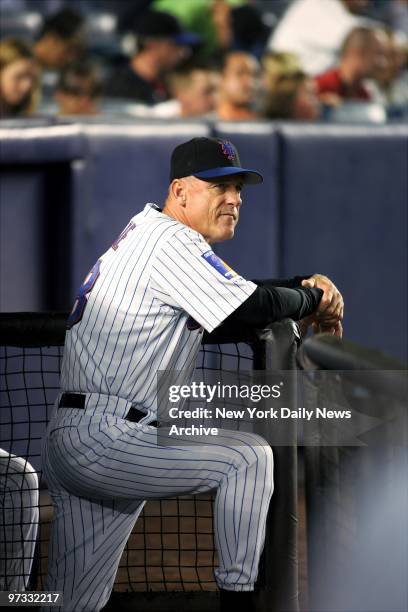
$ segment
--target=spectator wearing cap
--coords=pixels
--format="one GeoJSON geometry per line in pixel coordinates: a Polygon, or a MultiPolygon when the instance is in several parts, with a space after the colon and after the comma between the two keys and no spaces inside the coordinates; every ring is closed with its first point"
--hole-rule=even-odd
{"type": "Polygon", "coordinates": [[[235,51],[225,54],[222,67],[220,92],[217,110],[217,118],[224,120],[250,120],[258,118],[258,114],[254,109],[260,83],[260,66],[258,60],[253,56],[247,53],[239,51],[235,51]]]}
{"type": "Polygon", "coordinates": [[[231,50],[238,50],[250,53],[259,59],[263,56],[266,44],[269,37],[270,29],[263,21],[261,10],[256,6],[249,4],[232,8],[231,13],[231,23],[232,35],[231,50]]]}
{"type": "Polygon", "coordinates": [[[170,98],[164,79],[167,73],[189,54],[188,47],[198,42],[198,36],[184,31],[176,18],[169,14],[157,11],[146,11],[137,22],[137,50],[131,59],[129,65],[117,70],[106,83],[105,91],[108,97],[130,99],[152,105],[170,98]]]}
{"type": "Polygon", "coordinates": [[[347,36],[342,46],[340,60],[337,66],[316,77],[315,79],[320,99],[327,104],[336,105],[346,100],[371,101],[371,96],[365,84],[365,79],[373,77],[376,69],[385,59],[381,42],[381,36],[379,32],[370,28],[362,27],[357,27],[347,36]]]}
{"type": "Polygon", "coordinates": [[[98,70],[95,66],[87,62],[79,62],[67,66],[61,73],[54,95],[56,101],[58,105],[60,115],[94,115],[98,113],[102,94],[102,80],[98,70]]]}
{"type": "Polygon", "coordinates": [[[37,40],[34,45],[34,53],[39,63],[43,69],[54,71],[59,71],[67,65],[82,58],[85,52],[85,43],[83,25],[83,17],[78,13],[68,8],[62,10],[46,19],[37,40]]]}
{"type": "Polygon", "coordinates": [[[205,57],[211,58],[225,52],[231,48],[233,37],[231,14],[232,8],[246,4],[248,0],[154,0],[153,7],[157,10],[162,10],[170,13],[177,17],[183,23],[186,28],[195,32],[202,38],[203,44],[200,50],[200,54],[205,57]]]}

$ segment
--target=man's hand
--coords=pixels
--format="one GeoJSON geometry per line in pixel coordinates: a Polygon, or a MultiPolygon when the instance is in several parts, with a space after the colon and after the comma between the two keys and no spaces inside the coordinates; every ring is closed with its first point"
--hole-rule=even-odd
{"type": "Polygon", "coordinates": [[[314,287],[323,290],[323,295],[317,310],[314,314],[300,322],[301,331],[304,336],[311,324],[314,333],[330,333],[338,337],[342,337],[343,330],[341,322],[344,315],[344,302],[341,294],[331,280],[324,275],[316,274],[311,277],[301,282],[302,286],[313,288],[314,287]]]}
{"type": "Polygon", "coordinates": [[[340,321],[331,326],[325,326],[320,324],[316,319],[315,315],[310,315],[312,316],[306,317],[298,322],[300,329],[302,337],[305,337],[308,331],[309,326],[311,325],[314,334],[325,333],[329,333],[338,337],[342,339],[343,330],[342,325],[340,321]]]}
{"type": "Polygon", "coordinates": [[[323,290],[323,295],[315,314],[316,322],[321,326],[327,328],[334,327],[343,320],[344,312],[344,302],[341,294],[331,280],[325,276],[319,274],[315,274],[309,278],[302,281],[301,285],[305,287],[316,288],[323,290]]]}
{"type": "Polygon", "coordinates": [[[329,333],[336,336],[337,337],[342,338],[343,333],[343,329],[341,321],[338,321],[337,323],[332,326],[327,326],[321,325],[317,323],[313,323],[313,329],[315,334],[318,333],[329,333]]]}

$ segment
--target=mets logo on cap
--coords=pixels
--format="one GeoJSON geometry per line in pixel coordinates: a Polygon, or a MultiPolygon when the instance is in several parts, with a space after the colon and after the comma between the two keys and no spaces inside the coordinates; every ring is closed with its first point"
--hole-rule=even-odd
{"type": "Polygon", "coordinates": [[[236,152],[231,142],[230,142],[226,140],[218,140],[219,143],[221,147],[223,153],[230,161],[234,161],[236,157],[236,152]]]}

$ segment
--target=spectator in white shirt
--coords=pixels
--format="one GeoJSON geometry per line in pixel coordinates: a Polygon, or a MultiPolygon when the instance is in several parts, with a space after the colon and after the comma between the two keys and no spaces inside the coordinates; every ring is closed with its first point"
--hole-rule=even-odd
{"type": "Polygon", "coordinates": [[[295,53],[300,59],[304,71],[312,75],[321,74],[337,63],[339,51],[344,40],[351,30],[360,25],[367,25],[367,21],[358,16],[371,0],[295,0],[279,22],[268,43],[268,50],[295,53]]]}

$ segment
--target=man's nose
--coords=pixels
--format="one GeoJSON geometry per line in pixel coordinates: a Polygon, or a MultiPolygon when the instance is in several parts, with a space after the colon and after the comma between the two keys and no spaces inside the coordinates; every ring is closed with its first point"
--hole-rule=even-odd
{"type": "Polygon", "coordinates": [[[240,192],[236,189],[234,188],[235,189],[230,189],[228,192],[228,203],[234,206],[234,207],[238,207],[242,204],[241,196],[240,192]]]}

